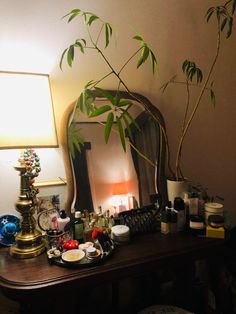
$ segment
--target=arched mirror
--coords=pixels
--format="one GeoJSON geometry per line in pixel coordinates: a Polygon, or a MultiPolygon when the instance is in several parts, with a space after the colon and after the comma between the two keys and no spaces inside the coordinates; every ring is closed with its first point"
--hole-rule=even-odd
{"type": "MultiPolygon", "coordinates": [[[[72,207],[80,210],[97,211],[98,208],[113,210],[118,212],[136,207],[141,207],[150,204],[152,196],[158,194],[162,201],[166,201],[165,164],[165,140],[163,136],[163,130],[165,127],[163,117],[157,108],[145,97],[136,93],[120,92],[120,98],[132,101],[133,105],[128,107],[127,110],[134,120],[129,120],[129,126],[125,133],[126,137],[126,153],[122,148],[116,123],[114,124],[107,145],[104,139],[104,127],[106,119],[104,115],[94,118],[89,118],[81,113],[73,122],[84,142],[80,147],[80,151],[76,150],[72,155],[69,149],[68,140],[68,127],[76,102],[72,103],[65,112],[62,120],[61,137],[61,142],[67,181],[67,196],[65,207],[69,215],[72,207]]],[[[101,94],[96,91],[93,91],[97,108],[104,105],[104,101],[107,102],[101,94]]],[[[116,91],[108,91],[110,94],[115,95],[116,91]]]]}

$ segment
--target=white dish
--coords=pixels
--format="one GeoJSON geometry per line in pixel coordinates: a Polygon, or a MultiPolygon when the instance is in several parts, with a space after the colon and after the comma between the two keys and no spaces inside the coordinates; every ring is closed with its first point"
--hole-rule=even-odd
{"type": "Polygon", "coordinates": [[[72,249],[74,250],[70,250],[63,253],[61,257],[63,261],[71,263],[77,262],[84,258],[85,254],[85,252],[83,250],[79,249],[72,249]]]}

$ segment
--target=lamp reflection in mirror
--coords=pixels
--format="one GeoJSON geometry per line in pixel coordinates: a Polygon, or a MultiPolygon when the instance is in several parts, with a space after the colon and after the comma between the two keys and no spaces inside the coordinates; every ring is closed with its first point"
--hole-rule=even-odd
{"type": "MultiPolygon", "coordinates": [[[[0,86],[1,90],[0,95],[0,149],[27,148],[27,149],[48,147],[58,147],[57,136],[55,126],[53,108],[49,80],[49,76],[45,74],[40,74],[17,72],[0,72],[0,86]]],[[[35,210],[37,192],[33,185],[34,178],[40,171],[38,155],[32,150],[27,150],[27,153],[20,157],[19,165],[14,168],[19,172],[21,180],[19,198],[15,205],[22,217],[21,226],[21,232],[16,235],[16,244],[10,247],[10,254],[15,257],[20,258],[28,258],[36,256],[42,253],[45,248],[43,241],[41,232],[36,229],[36,223],[33,214],[35,210]],[[27,155],[30,155],[30,160],[26,161],[27,155]]]]}
{"type": "Polygon", "coordinates": [[[112,187],[112,194],[113,194],[111,202],[114,207],[117,208],[117,213],[124,211],[128,209],[129,209],[128,197],[130,196],[129,190],[129,186],[127,182],[120,182],[118,183],[114,183],[112,187]]]}

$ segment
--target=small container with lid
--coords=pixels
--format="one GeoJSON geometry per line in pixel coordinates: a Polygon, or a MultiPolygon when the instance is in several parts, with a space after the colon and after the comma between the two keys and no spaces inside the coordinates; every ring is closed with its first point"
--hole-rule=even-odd
{"type": "Polygon", "coordinates": [[[124,225],[116,225],[111,228],[111,237],[114,241],[119,243],[122,242],[128,242],[130,239],[130,230],[128,226],[124,225]]]}
{"type": "Polygon", "coordinates": [[[223,217],[224,215],[224,209],[222,204],[214,202],[208,202],[206,203],[205,204],[205,221],[207,225],[208,223],[208,217],[211,215],[218,215],[223,217]]]}
{"type": "Polygon", "coordinates": [[[217,228],[224,227],[224,217],[220,215],[209,215],[208,218],[208,225],[212,227],[213,228],[217,228]]]}
{"type": "Polygon", "coordinates": [[[191,215],[190,218],[189,223],[190,231],[195,235],[200,236],[205,235],[205,231],[204,218],[202,216],[196,215],[191,215]]]}

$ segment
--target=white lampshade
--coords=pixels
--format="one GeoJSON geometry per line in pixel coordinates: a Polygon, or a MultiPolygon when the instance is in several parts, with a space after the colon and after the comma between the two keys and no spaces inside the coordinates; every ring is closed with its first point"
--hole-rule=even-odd
{"type": "Polygon", "coordinates": [[[19,148],[58,147],[57,135],[56,133],[53,108],[49,80],[49,76],[45,74],[19,73],[10,72],[0,72],[0,149],[19,148]]]}

